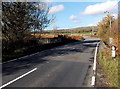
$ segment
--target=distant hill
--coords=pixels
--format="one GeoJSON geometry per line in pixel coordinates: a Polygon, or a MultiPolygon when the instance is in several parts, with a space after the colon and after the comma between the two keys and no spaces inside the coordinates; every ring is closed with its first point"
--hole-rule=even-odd
{"type": "Polygon", "coordinates": [[[87,27],[80,27],[68,29],[64,29],[54,30],[47,30],[43,32],[50,33],[77,33],[84,32],[97,31],[98,30],[97,26],[91,26],[87,27]]]}
{"type": "Polygon", "coordinates": [[[91,29],[97,30],[97,26],[90,26],[86,27],[80,27],[68,29],[71,30],[93,30],[91,29]]]}

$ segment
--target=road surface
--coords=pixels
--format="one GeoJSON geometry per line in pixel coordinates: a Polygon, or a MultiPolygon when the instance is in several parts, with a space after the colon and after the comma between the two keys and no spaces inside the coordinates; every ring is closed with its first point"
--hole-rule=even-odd
{"type": "Polygon", "coordinates": [[[89,61],[94,59],[94,53],[96,45],[99,41],[99,39],[87,37],[86,36],[86,40],[68,44],[63,46],[61,46],[48,50],[43,51],[37,54],[20,59],[2,64],[2,70],[3,68],[2,77],[2,86],[0,87],[80,87],[89,86],[91,80],[87,77],[90,75],[89,70],[90,66],[88,66],[93,64],[93,61],[89,61]]]}

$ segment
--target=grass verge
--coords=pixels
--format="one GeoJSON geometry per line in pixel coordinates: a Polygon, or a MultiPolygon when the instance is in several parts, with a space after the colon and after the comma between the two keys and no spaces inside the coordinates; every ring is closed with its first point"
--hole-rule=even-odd
{"type": "Polygon", "coordinates": [[[98,61],[104,72],[105,76],[107,80],[107,82],[110,88],[111,87],[118,87],[119,85],[119,81],[120,77],[119,79],[120,76],[118,74],[118,68],[119,70],[118,66],[120,62],[120,60],[119,62],[120,56],[117,57],[113,59],[112,57],[111,59],[111,56],[105,54],[105,52],[100,52],[99,55],[99,60],[98,61]]]}

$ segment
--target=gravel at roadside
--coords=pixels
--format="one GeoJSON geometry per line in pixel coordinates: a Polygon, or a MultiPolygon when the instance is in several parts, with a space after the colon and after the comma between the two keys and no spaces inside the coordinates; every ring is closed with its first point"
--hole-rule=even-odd
{"type": "MultiPolygon", "coordinates": [[[[107,80],[105,76],[104,71],[102,68],[102,67],[99,63],[99,57],[97,57],[97,64],[96,77],[96,87],[108,87],[108,85],[107,80]]],[[[104,45],[101,41],[99,48],[99,53],[101,50],[102,48],[103,50],[104,45]]]]}

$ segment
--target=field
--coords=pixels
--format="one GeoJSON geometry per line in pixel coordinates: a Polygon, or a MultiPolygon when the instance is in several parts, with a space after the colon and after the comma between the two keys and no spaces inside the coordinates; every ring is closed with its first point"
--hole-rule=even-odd
{"type": "MultiPolygon", "coordinates": [[[[77,34],[72,34],[68,35],[64,34],[57,35],[53,34],[35,34],[35,37],[38,38],[59,38],[57,37],[62,36],[68,39],[79,40],[83,40],[85,39],[81,36],[77,34]]],[[[31,35],[34,36],[34,34],[31,35]]]]}

